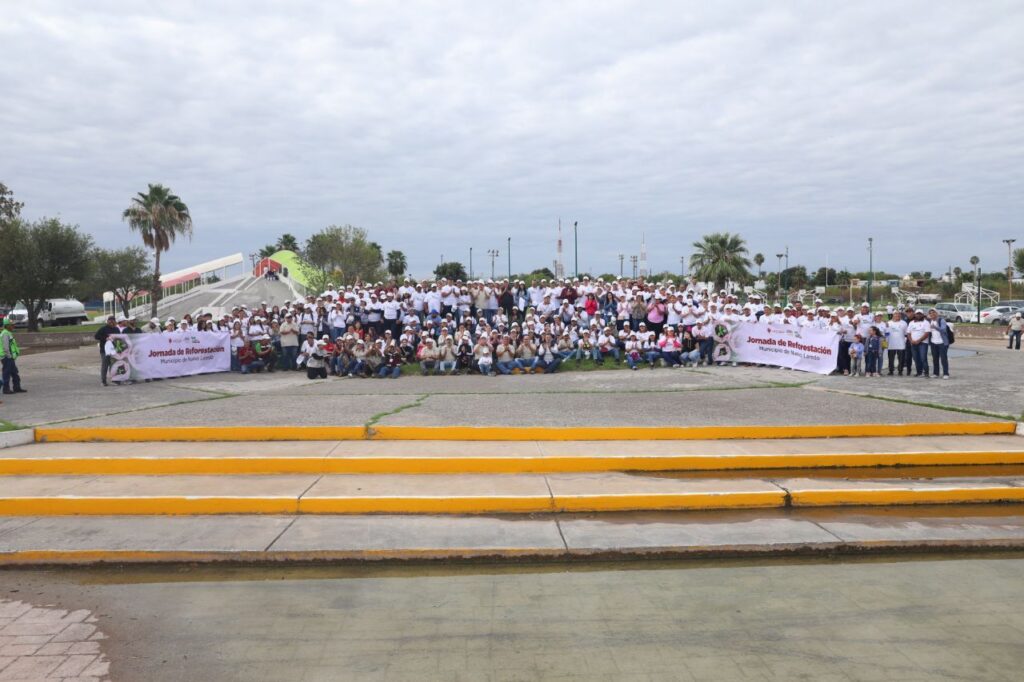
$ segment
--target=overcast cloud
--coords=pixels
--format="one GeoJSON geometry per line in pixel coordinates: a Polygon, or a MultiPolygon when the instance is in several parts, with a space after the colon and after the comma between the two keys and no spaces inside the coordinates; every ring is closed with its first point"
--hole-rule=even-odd
{"type": "Polygon", "coordinates": [[[566,266],[572,272],[571,222],[580,223],[580,269],[617,273],[619,253],[637,254],[644,231],[652,269],[677,271],[693,240],[711,230],[738,231],[775,266],[774,254],[789,246],[791,262],[867,269],[866,238],[875,237],[875,268],[944,270],[978,254],[987,270],[1006,266],[1005,237],[1024,237],[1024,2],[714,2],[500,2],[163,2],[0,1],[0,177],[25,203],[27,216],[61,215],[110,247],[136,243],[119,217],[132,195],[153,181],[167,184],[190,205],[197,234],[190,246],[175,246],[165,261],[167,270],[238,251],[248,253],[288,231],[303,239],[327,223],[364,226],[384,248],[405,250],[414,274],[427,274],[442,256],[467,263],[471,245],[478,274],[488,248],[504,250],[511,235],[514,271],[552,265],[557,217],[566,225],[566,266]]]}

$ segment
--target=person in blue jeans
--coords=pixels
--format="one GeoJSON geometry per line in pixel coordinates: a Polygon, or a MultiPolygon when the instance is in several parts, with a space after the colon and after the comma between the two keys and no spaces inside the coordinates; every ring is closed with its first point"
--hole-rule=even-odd
{"type": "Polygon", "coordinates": [[[854,377],[859,375],[864,376],[864,371],[862,367],[862,362],[864,357],[865,349],[862,336],[859,334],[855,334],[854,341],[849,344],[848,353],[850,360],[850,372],[849,376],[854,377]]]}
{"type": "Polygon", "coordinates": [[[915,377],[927,377],[929,368],[928,357],[928,349],[931,332],[930,323],[925,320],[923,311],[915,311],[914,320],[908,324],[907,332],[915,368],[915,377]]]}
{"type": "Polygon", "coordinates": [[[865,359],[866,371],[869,377],[879,376],[881,373],[881,361],[882,353],[880,329],[876,326],[871,326],[868,332],[868,336],[865,342],[865,359]]]}
{"type": "Polygon", "coordinates": [[[949,345],[949,334],[950,328],[947,322],[939,316],[935,309],[930,309],[928,316],[931,331],[930,346],[932,359],[933,377],[939,377],[940,366],[942,379],[949,379],[948,349],[949,345]]]}

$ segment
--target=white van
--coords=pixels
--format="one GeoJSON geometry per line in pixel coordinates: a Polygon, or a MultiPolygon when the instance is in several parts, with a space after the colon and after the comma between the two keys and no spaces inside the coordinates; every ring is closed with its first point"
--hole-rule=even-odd
{"type": "MultiPolygon", "coordinates": [[[[60,298],[62,299],[48,299],[39,314],[39,325],[78,325],[88,320],[84,304],[75,299],[60,298]]],[[[28,313],[24,303],[19,302],[8,315],[16,327],[25,327],[28,323],[28,313]]]]}

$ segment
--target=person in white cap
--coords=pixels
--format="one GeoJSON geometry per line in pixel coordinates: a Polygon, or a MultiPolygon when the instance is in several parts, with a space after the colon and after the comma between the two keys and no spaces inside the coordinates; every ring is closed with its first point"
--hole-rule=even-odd
{"type": "Polygon", "coordinates": [[[1015,349],[1019,351],[1021,348],[1021,338],[1024,331],[1024,315],[1018,310],[1009,320],[1007,325],[1008,349],[1015,349]]]}

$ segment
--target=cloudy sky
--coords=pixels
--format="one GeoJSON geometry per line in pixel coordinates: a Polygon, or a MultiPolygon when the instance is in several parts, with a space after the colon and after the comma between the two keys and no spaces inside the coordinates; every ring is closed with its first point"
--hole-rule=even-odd
{"type": "MultiPolygon", "coordinates": [[[[302,239],[329,223],[361,225],[386,248],[406,251],[413,273],[426,274],[443,257],[467,262],[471,245],[478,273],[490,248],[504,251],[511,236],[514,271],[552,265],[557,219],[580,222],[580,270],[618,272],[618,254],[637,254],[645,232],[651,269],[677,271],[693,240],[712,230],[738,231],[771,261],[788,244],[791,262],[867,269],[867,236],[875,237],[875,268],[944,270],[977,254],[992,270],[1006,265],[1004,238],[1024,236],[1024,3],[983,1],[706,3],[586,1],[574,2],[259,1],[146,3],[106,0],[0,0],[0,177],[26,204],[26,216],[60,215],[110,247],[135,243],[119,216],[133,194],[152,182],[166,183],[190,205],[197,232],[191,244],[176,246],[166,259],[166,270],[239,251],[248,253],[288,231],[302,239]]],[[[566,241],[566,270],[572,269],[571,226],[566,241]]]]}

